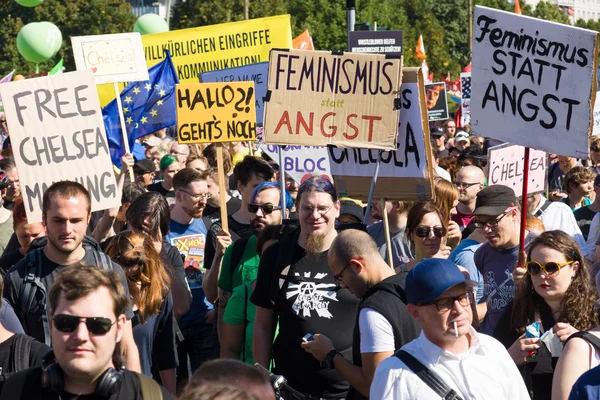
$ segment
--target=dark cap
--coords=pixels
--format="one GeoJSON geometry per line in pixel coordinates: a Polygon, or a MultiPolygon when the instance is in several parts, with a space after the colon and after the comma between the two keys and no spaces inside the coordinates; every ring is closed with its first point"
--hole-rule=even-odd
{"type": "Polygon", "coordinates": [[[440,137],[444,135],[444,130],[441,128],[437,127],[433,126],[435,127],[430,127],[430,136],[439,137],[440,137]]]}
{"type": "Polygon", "coordinates": [[[408,304],[415,304],[432,301],[451,288],[460,284],[465,284],[469,287],[473,287],[478,286],[476,282],[466,279],[456,264],[447,259],[429,258],[419,262],[413,267],[406,277],[405,290],[408,304]]]}
{"type": "Polygon", "coordinates": [[[340,215],[347,214],[356,217],[361,223],[364,219],[363,208],[353,201],[349,200],[341,200],[340,203],[341,206],[340,211],[340,215]]]}
{"type": "Polygon", "coordinates": [[[508,187],[503,185],[493,185],[485,188],[479,192],[477,194],[475,210],[473,214],[475,215],[496,216],[502,214],[510,207],[517,205],[517,200],[514,191],[508,187]]]}
{"type": "Polygon", "coordinates": [[[156,168],[154,162],[148,159],[143,159],[136,163],[133,167],[134,173],[139,174],[144,174],[154,172],[156,168]]]}

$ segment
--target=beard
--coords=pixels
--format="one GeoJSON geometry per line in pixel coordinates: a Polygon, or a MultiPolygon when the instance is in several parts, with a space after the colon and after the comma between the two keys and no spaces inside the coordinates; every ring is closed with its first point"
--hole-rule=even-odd
{"type": "Polygon", "coordinates": [[[188,215],[193,218],[201,218],[203,214],[204,208],[205,210],[205,205],[204,205],[199,208],[191,208],[183,207],[183,211],[188,215]]]}
{"type": "Polygon", "coordinates": [[[322,250],[326,235],[322,233],[312,232],[308,237],[305,243],[305,250],[308,257],[314,260],[318,260],[322,256],[323,250],[322,250]]]}
{"type": "Polygon", "coordinates": [[[251,221],[250,225],[254,235],[258,236],[259,234],[267,225],[266,221],[265,221],[259,217],[252,220],[251,221]]]}

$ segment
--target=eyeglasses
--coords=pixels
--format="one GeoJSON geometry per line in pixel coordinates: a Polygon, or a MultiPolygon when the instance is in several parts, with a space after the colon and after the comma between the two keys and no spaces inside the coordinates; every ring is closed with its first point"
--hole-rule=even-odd
{"type": "Polygon", "coordinates": [[[71,333],[75,331],[81,322],[85,322],[87,329],[91,334],[98,335],[104,335],[109,332],[111,328],[117,321],[113,322],[108,318],[100,317],[82,317],[71,315],[60,314],[53,317],[54,326],[58,331],[66,333],[71,333]]]}
{"type": "Polygon", "coordinates": [[[346,269],[350,266],[353,261],[362,261],[362,257],[358,257],[350,260],[338,274],[334,274],[333,277],[335,281],[340,282],[341,280],[341,276],[346,269]]]}
{"type": "Polygon", "coordinates": [[[540,275],[543,269],[546,276],[551,277],[555,276],[559,274],[561,268],[572,264],[575,261],[572,261],[562,264],[555,262],[548,262],[544,265],[536,261],[529,261],[526,265],[527,270],[530,275],[535,276],[540,275]]]}
{"type": "Polygon", "coordinates": [[[458,301],[461,306],[466,307],[470,305],[474,301],[472,292],[467,292],[455,297],[448,297],[428,302],[420,302],[415,305],[422,306],[435,305],[439,313],[444,313],[450,310],[453,306],[455,301],[458,301]]]}
{"type": "Polygon", "coordinates": [[[425,238],[429,236],[432,230],[435,237],[440,238],[444,237],[447,233],[445,228],[443,227],[417,227],[415,230],[415,235],[421,238],[425,238]]]}
{"type": "Polygon", "coordinates": [[[185,193],[190,196],[193,201],[206,200],[210,199],[213,196],[209,193],[199,194],[193,194],[181,189],[178,190],[184,193],[185,193]]]}
{"type": "Polygon", "coordinates": [[[501,220],[508,214],[505,213],[494,219],[483,222],[475,220],[474,224],[476,228],[481,229],[487,226],[488,228],[492,228],[496,227],[501,220]]]}
{"type": "Polygon", "coordinates": [[[475,185],[479,185],[480,183],[477,182],[473,183],[459,182],[461,183],[457,182],[456,181],[455,186],[459,189],[467,189],[475,185]]]}
{"type": "Polygon", "coordinates": [[[328,206],[320,206],[316,207],[308,206],[301,206],[300,211],[304,214],[313,214],[315,210],[322,216],[324,215],[331,210],[334,205],[335,204],[332,204],[328,206]]]}
{"type": "Polygon", "coordinates": [[[248,211],[253,214],[257,213],[258,209],[261,209],[264,214],[267,215],[271,214],[272,212],[277,210],[281,210],[281,206],[276,206],[271,203],[266,203],[261,205],[257,204],[250,203],[249,205],[248,203],[248,211]]]}

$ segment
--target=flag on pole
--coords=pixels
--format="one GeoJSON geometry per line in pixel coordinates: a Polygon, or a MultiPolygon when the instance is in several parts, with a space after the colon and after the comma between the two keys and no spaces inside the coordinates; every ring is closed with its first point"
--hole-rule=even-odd
{"type": "Polygon", "coordinates": [[[426,55],[423,40],[422,35],[420,35],[418,41],[416,48],[416,57],[421,60],[425,60],[426,59],[426,55]]]}
{"type": "Polygon", "coordinates": [[[303,32],[295,38],[293,40],[293,48],[295,49],[308,50],[314,50],[314,47],[312,38],[310,35],[308,30],[306,30],[303,32]]]}
{"type": "Polygon", "coordinates": [[[521,11],[519,0],[515,0],[514,7],[514,13],[521,15],[522,14],[521,11]]]}
{"type": "MultiPolygon", "coordinates": [[[[131,82],[120,94],[130,147],[133,148],[136,139],[147,135],[164,128],[176,125],[176,101],[175,86],[179,81],[169,52],[167,50],[165,60],[149,68],[149,80],[144,82],[131,82]]],[[[116,166],[120,168],[122,156],[126,151],[122,142],[122,133],[116,99],[104,107],[102,112],[112,161],[116,166]]],[[[126,150],[131,153],[131,148],[126,150]]]]}
{"type": "Polygon", "coordinates": [[[0,84],[3,83],[7,83],[11,81],[12,81],[13,76],[15,72],[15,70],[14,70],[7,75],[1,79],[0,80],[0,84]]]}
{"type": "Polygon", "coordinates": [[[63,70],[63,65],[64,61],[62,57],[59,62],[49,71],[48,75],[51,75],[62,74],[63,70]]]}

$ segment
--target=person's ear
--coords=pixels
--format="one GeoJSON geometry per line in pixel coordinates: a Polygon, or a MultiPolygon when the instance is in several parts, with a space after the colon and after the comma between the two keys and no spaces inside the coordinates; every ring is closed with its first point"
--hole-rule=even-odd
{"type": "Polygon", "coordinates": [[[423,322],[422,315],[421,317],[419,309],[416,305],[412,304],[407,304],[407,310],[412,317],[418,322],[421,323],[423,322]]]}
{"type": "Polygon", "coordinates": [[[577,274],[578,268],[579,270],[580,265],[579,261],[575,261],[572,265],[572,279],[573,277],[574,279],[577,274]]]}
{"type": "Polygon", "coordinates": [[[126,318],[124,314],[121,314],[117,319],[116,324],[117,332],[116,343],[120,342],[124,334],[126,323],[126,318]]]}
{"type": "Polygon", "coordinates": [[[236,183],[236,187],[238,191],[241,194],[242,193],[245,186],[245,185],[242,184],[241,181],[238,180],[236,183]]]}

